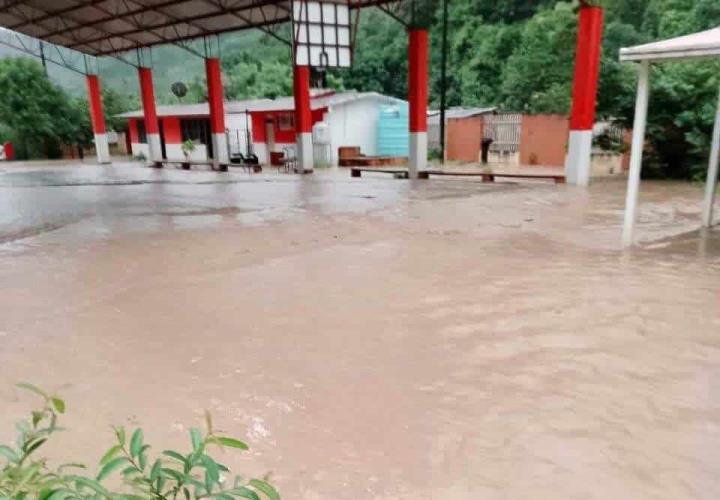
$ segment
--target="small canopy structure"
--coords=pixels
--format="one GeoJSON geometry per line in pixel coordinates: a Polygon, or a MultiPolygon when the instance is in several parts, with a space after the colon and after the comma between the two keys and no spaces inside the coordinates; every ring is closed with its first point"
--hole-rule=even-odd
{"type": "MultiPolygon", "coordinates": [[[[637,62],[640,66],[633,131],[632,146],[623,233],[623,245],[627,247],[634,243],[634,230],[642,164],[642,158],[645,139],[649,98],[650,71],[652,64],[706,58],[720,58],[720,26],[706,31],[652,43],[621,49],[619,58],[623,62],[637,62]]],[[[719,98],[713,134],[710,160],[707,176],[705,197],[702,214],[702,223],[704,227],[712,227],[715,195],[718,178],[718,165],[720,161],[720,96],[719,98]]]]}

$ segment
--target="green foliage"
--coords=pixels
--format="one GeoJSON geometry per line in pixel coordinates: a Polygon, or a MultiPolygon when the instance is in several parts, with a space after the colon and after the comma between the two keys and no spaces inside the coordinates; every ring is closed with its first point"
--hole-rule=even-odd
{"type": "Polygon", "coordinates": [[[30,384],[20,384],[19,386],[38,395],[44,403],[40,409],[32,412],[30,418],[17,424],[18,434],[16,446],[0,445],[0,463],[5,462],[0,471],[0,498],[10,500],[178,500],[196,500],[210,498],[221,500],[245,499],[256,500],[280,500],[279,494],[266,479],[247,479],[237,476],[230,481],[228,468],[210,455],[212,448],[248,450],[247,444],[240,440],[215,433],[210,416],[206,413],[206,432],[193,428],[190,432],[192,447],[186,454],[175,450],[166,450],[154,458],[150,454],[151,445],[147,444],[142,429],[135,429],[129,437],[124,428],[115,427],[115,442],[103,455],[99,463],[99,470],[95,478],[82,474],[86,468],[83,464],[67,463],[52,470],[45,459],[37,458],[37,451],[60,429],[57,425],[58,417],[65,413],[66,405],[62,399],[30,384]],[[120,485],[121,491],[115,491],[105,484],[108,479],[120,485]]]}
{"type": "Polygon", "coordinates": [[[189,139],[185,141],[181,144],[181,149],[185,157],[187,158],[195,151],[197,147],[197,143],[193,140],[189,139]]]}

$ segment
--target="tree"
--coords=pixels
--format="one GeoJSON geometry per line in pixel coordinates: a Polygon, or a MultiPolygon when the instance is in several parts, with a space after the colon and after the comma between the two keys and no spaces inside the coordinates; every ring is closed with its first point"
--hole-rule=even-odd
{"type": "Polygon", "coordinates": [[[60,153],[60,143],[74,144],[82,140],[82,134],[78,110],[64,91],[50,82],[39,63],[23,58],[0,59],[0,121],[12,131],[19,159],[41,155],[48,157],[57,157],[60,153]]]}

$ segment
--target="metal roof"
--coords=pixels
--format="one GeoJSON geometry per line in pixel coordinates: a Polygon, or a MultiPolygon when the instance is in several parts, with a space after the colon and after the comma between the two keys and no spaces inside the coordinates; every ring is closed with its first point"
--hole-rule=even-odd
{"type": "MultiPolygon", "coordinates": [[[[365,99],[373,98],[388,104],[396,104],[406,102],[399,99],[374,92],[353,92],[331,93],[316,90],[316,95],[311,98],[311,109],[320,109],[343,105],[365,99]]],[[[225,113],[263,112],[276,111],[294,111],[294,97],[280,97],[275,99],[256,99],[225,102],[225,113]]],[[[179,116],[185,117],[198,116],[209,116],[209,108],[207,102],[198,104],[184,104],[157,106],[157,113],[158,117],[179,116]]],[[[144,115],[142,110],[136,110],[116,115],[122,118],[142,118],[144,115]]]]}
{"type": "MultiPolygon", "coordinates": [[[[493,113],[497,111],[497,107],[477,108],[472,108],[455,107],[446,109],[446,119],[461,119],[493,113]]],[[[429,123],[440,123],[440,111],[431,111],[429,114],[429,123]]]]}
{"type": "Polygon", "coordinates": [[[693,34],[656,42],[627,48],[620,49],[620,61],[645,61],[658,62],[671,60],[712,57],[720,56],[720,26],[713,29],[693,34]]]}
{"type": "MultiPolygon", "coordinates": [[[[245,29],[266,27],[291,21],[291,0],[0,0],[0,26],[29,36],[95,56],[113,55],[135,49],[162,44],[182,42],[191,39],[245,29]]],[[[398,0],[324,0],[349,5],[352,9],[356,9],[394,2],[398,0]]]]}

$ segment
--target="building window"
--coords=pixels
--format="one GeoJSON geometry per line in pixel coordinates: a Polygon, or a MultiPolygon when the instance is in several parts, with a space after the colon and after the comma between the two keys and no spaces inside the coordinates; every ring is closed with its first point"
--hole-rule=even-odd
{"type": "Polygon", "coordinates": [[[201,144],[210,144],[210,138],[209,121],[200,119],[184,119],[180,121],[182,140],[183,142],[191,140],[201,144]]]}
{"type": "Polygon", "coordinates": [[[292,131],[295,127],[294,118],[294,114],[287,114],[282,114],[277,117],[277,125],[279,130],[284,131],[292,131]]]}
{"type": "Polygon", "coordinates": [[[136,120],[136,127],[137,131],[138,143],[142,144],[146,144],[147,143],[147,139],[144,121],[142,120],[136,120]]]}

